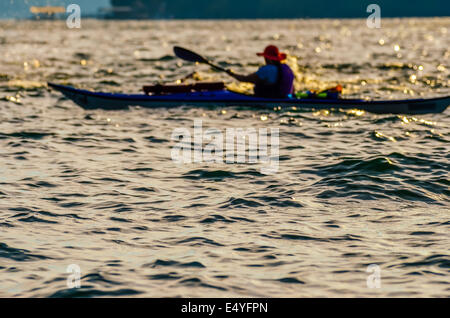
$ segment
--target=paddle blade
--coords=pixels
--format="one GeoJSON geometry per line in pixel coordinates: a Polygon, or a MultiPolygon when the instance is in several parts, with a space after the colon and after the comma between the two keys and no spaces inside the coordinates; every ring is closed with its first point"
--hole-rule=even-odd
{"type": "Polygon", "coordinates": [[[209,64],[209,62],[203,57],[198,54],[187,49],[181,47],[175,46],[174,48],[174,52],[177,57],[184,60],[191,62],[204,63],[209,64]]]}

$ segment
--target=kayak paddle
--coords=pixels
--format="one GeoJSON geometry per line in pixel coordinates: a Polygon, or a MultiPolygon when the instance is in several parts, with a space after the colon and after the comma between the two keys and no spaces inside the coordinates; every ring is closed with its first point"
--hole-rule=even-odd
{"type": "Polygon", "coordinates": [[[212,63],[205,58],[198,54],[194,52],[187,49],[181,47],[175,46],[174,48],[174,52],[177,57],[184,60],[191,62],[205,64],[209,65],[219,71],[225,72],[228,73],[229,71],[223,68],[212,63]]]}

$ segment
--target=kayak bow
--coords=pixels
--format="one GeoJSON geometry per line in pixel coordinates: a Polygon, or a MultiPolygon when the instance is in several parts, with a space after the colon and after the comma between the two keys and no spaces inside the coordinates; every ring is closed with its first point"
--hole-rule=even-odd
{"type": "Polygon", "coordinates": [[[242,106],[263,108],[286,107],[295,107],[303,109],[358,109],[374,113],[411,114],[439,113],[444,111],[450,104],[450,96],[425,99],[393,100],[372,101],[357,99],[302,99],[290,98],[278,99],[264,98],[241,94],[225,90],[177,93],[162,95],[130,94],[125,94],[94,92],[56,84],[48,83],[48,86],[61,93],[66,97],[85,109],[97,109],[114,110],[125,109],[131,106],[138,106],[149,108],[188,106],[242,106]]]}

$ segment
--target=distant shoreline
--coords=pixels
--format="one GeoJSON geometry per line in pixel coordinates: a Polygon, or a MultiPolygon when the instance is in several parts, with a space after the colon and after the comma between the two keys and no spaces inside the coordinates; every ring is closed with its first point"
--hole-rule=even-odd
{"type": "MultiPolygon", "coordinates": [[[[108,21],[249,21],[282,20],[348,20],[352,20],[367,19],[367,17],[318,17],[280,18],[151,18],[147,19],[133,18],[126,19],[108,18],[104,18],[92,16],[82,16],[83,19],[91,20],[108,21]]],[[[433,18],[440,19],[450,18],[450,14],[449,16],[394,16],[390,17],[386,16],[382,18],[384,19],[435,19],[433,18]]],[[[1,18],[0,16],[0,21],[64,21],[65,17],[61,18],[47,19],[36,19],[32,17],[24,18],[1,18]]]]}

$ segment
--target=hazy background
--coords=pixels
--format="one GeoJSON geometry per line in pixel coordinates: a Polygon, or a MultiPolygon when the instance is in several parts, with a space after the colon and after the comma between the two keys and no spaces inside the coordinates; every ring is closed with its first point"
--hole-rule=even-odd
{"type": "Polygon", "coordinates": [[[92,14],[97,12],[100,7],[108,7],[110,4],[110,0],[94,0],[96,1],[88,0],[0,0],[0,18],[4,19],[7,18],[17,18],[21,19],[30,17],[29,8],[31,6],[44,6],[48,5],[53,6],[66,6],[73,3],[79,4],[82,9],[82,13],[88,14],[92,14]]]}
{"type": "Polygon", "coordinates": [[[29,6],[58,5],[66,6],[72,2],[80,5],[84,14],[92,15],[100,9],[113,5],[119,9],[108,17],[113,18],[210,18],[214,19],[221,18],[355,18],[367,16],[366,9],[369,4],[375,3],[381,6],[383,17],[417,17],[450,16],[450,2],[439,0],[399,0],[395,1],[387,0],[370,0],[366,1],[354,0],[341,1],[329,0],[285,0],[281,1],[263,0],[244,1],[240,0],[199,0],[193,1],[177,0],[163,1],[157,0],[27,0],[1,0],[0,5],[0,18],[29,18],[29,6]]]}

